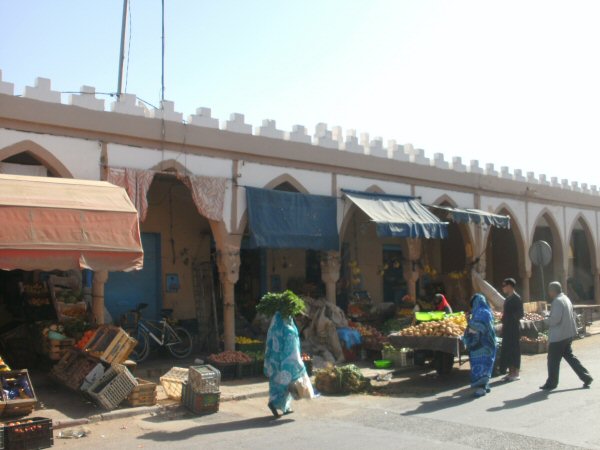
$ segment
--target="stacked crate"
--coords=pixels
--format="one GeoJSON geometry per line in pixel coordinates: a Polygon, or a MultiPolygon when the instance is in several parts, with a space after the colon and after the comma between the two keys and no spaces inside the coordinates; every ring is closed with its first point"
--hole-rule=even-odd
{"type": "Polygon", "coordinates": [[[221,375],[220,371],[210,365],[203,365],[201,366],[191,366],[189,369],[189,374],[187,382],[183,384],[182,402],[189,410],[195,414],[200,415],[210,414],[218,412],[220,403],[220,389],[221,375]]]}

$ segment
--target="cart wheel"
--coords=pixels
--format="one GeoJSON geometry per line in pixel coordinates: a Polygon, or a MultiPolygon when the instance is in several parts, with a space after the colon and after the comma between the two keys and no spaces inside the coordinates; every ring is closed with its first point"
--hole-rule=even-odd
{"type": "Polygon", "coordinates": [[[434,358],[434,366],[436,370],[439,375],[446,375],[452,372],[454,364],[454,355],[450,353],[440,352],[436,352],[434,358]]]}

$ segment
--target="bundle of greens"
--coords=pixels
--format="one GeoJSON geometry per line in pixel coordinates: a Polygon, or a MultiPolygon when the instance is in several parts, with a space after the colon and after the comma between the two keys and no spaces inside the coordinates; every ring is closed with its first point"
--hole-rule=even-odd
{"type": "Polygon", "coordinates": [[[356,393],[364,392],[370,388],[370,380],[364,377],[360,369],[353,364],[340,367],[331,367],[317,371],[315,379],[315,385],[317,390],[327,395],[334,395],[356,393]]]}
{"type": "Polygon", "coordinates": [[[298,315],[305,311],[306,307],[304,301],[290,290],[287,290],[281,293],[268,293],[263,296],[256,308],[257,312],[271,318],[275,313],[279,312],[282,317],[293,317],[298,315]]]}

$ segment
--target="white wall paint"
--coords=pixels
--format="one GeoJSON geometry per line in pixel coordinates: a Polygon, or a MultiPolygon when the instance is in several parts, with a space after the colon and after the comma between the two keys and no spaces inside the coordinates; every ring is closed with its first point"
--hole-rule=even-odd
{"type": "Polygon", "coordinates": [[[226,159],[216,158],[171,151],[164,151],[153,149],[128,146],[117,144],[107,144],[108,160],[108,165],[115,167],[141,169],[151,169],[164,161],[173,160],[185,167],[191,174],[198,175],[231,178],[233,161],[226,159]]]}
{"type": "Polygon", "coordinates": [[[415,186],[415,194],[417,197],[421,197],[421,201],[426,204],[434,204],[442,197],[446,195],[454,201],[459,208],[474,208],[474,194],[461,192],[443,190],[427,187],[415,186]]]}
{"type": "Polygon", "coordinates": [[[101,146],[99,141],[64,137],[2,129],[0,135],[0,148],[4,148],[15,144],[22,141],[29,140],[34,142],[45,149],[54,156],[72,173],[74,177],[79,179],[100,180],[100,168],[101,146]]]}
{"type": "Polygon", "coordinates": [[[374,186],[376,186],[384,192],[384,193],[396,195],[411,195],[412,191],[409,184],[398,183],[366,178],[340,175],[337,178],[338,195],[341,196],[341,189],[347,189],[361,191],[366,191],[374,186]]]}
{"type": "Polygon", "coordinates": [[[535,203],[529,203],[529,225],[528,236],[529,242],[532,242],[534,233],[537,226],[537,223],[546,212],[555,223],[559,233],[562,246],[568,240],[566,236],[564,210],[563,206],[546,205],[535,203]]]}

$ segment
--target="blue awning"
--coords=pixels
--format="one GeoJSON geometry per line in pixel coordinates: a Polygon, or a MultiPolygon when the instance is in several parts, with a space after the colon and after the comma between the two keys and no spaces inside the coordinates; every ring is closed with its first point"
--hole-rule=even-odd
{"type": "Polygon", "coordinates": [[[447,213],[449,219],[457,223],[472,223],[508,229],[510,228],[510,216],[499,215],[476,209],[463,209],[441,206],[435,206],[431,205],[430,207],[439,210],[441,210],[447,213]]]}
{"type": "Polygon", "coordinates": [[[400,196],[343,190],[344,195],[369,216],[377,225],[377,234],[381,237],[426,238],[446,238],[448,234],[447,229],[447,223],[441,222],[433,213],[428,210],[415,197],[400,196]]]}
{"type": "Polygon", "coordinates": [[[296,248],[316,250],[339,250],[339,238],[337,226],[337,198],[246,187],[246,193],[249,229],[250,233],[250,246],[256,248],[296,248]]]}

